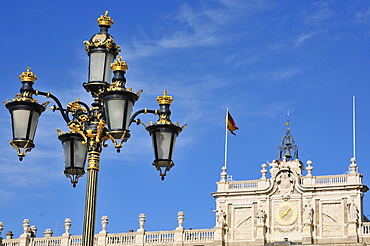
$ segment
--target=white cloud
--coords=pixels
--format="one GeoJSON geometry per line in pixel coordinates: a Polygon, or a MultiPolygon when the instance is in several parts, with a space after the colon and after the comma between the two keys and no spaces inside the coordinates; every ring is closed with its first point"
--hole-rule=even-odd
{"type": "Polygon", "coordinates": [[[320,33],[324,32],[322,31],[314,31],[316,32],[304,33],[298,36],[295,42],[294,42],[296,47],[300,46],[305,42],[308,40],[309,40],[313,38],[320,33]]]}
{"type": "Polygon", "coordinates": [[[367,9],[367,10],[359,12],[358,11],[355,15],[356,20],[361,23],[370,24],[370,8],[367,9]]]}

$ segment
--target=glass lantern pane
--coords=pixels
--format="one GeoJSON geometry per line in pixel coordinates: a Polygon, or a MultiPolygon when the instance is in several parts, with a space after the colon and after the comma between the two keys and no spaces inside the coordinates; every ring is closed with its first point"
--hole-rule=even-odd
{"type": "Polygon", "coordinates": [[[74,149],[74,166],[78,168],[84,168],[85,163],[86,159],[87,149],[87,144],[82,144],[82,141],[75,140],[74,149]]]}
{"type": "Polygon", "coordinates": [[[90,53],[90,58],[89,77],[89,81],[102,81],[104,80],[103,75],[104,77],[105,67],[105,53],[100,52],[90,53]]]}
{"type": "Polygon", "coordinates": [[[66,140],[63,144],[64,160],[65,168],[67,168],[71,167],[71,160],[70,156],[71,157],[70,153],[71,149],[71,142],[69,139],[67,142],[66,140]]]}
{"type": "Polygon", "coordinates": [[[116,129],[120,129],[127,130],[129,125],[133,104],[131,101],[128,101],[120,99],[111,99],[113,100],[108,100],[106,103],[106,107],[107,111],[109,128],[111,130],[116,129]],[[126,117],[124,114],[126,111],[126,117]]]}
{"type": "Polygon", "coordinates": [[[133,106],[133,102],[129,101],[127,101],[127,112],[125,124],[125,129],[126,131],[129,127],[129,124],[131,119],[131,115],[133,106]]]}
{"type": "Polygon", "coordinates": [[[124,116],[124,112],[126,101],[124,100],[115,99],[107,101],[106,106],[108,114],[108,119],[109,129],[122,129],[124,116]]]}
{"type": "Polygon", "coordinates": [[[110,83],[111,79],[112,69],[110,67],[111,63],[113,63],[114,57],[115,56],[111,53],[107,53],[106,58],[105,73],[104,78],[105,76],[104,80],[105,79],[104,81],[108,83],[110,83]]]}
{"type": "Polygon", "coordinates": [[[14,132],[14,138],[26,138],[28,125],[30,112],[29,110],[14,110],[12,113],[13,120],[12,118],[12,120],[14,132]]]}
{"type": "Polygon", "coordinates": [[[29,139],[33,141],[35,135],[36,129],[38,123],[39,115],[37,112],[33,111],[32,118],[31,122],[29,135],[29,139]]]}
{"type": "Polygon", "coordinates": [[[171,144],[172,132],[155,132],[156,141],[157,142],[152,144],[156,144],[157,148],[157,158],[160,159],[171,159],[171,157],[169,156],[171,144]]]}

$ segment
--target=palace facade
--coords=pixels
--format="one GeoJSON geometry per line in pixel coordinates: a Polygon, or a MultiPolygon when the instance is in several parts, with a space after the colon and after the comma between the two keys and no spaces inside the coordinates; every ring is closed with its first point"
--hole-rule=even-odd
{"type": "MultiPolygon", "coordinates": [[[[356,161],[353,157],[350,162],[348,173],[340,175],[318,176],[312,176],[312,161],[302,163],[298,156],[298,149],[288,127],[285,135],[278,150],[279,157],[270,163],[262,164],[261,178],[257,180],[234,181],[228,177],[226,167],[223,167],[220,180],[217,184],[217,191],[213,193],[216,203],[215,224],[214,228],[186,230],[183,226],[184,212],[178,212],[178,226],[175,230],[163,231],[145,231],[145,214],[139,215],[139,229],[126,233],[118,233],[112,234],[107,232],[108,217],[104,216],[101,221],[102,229],[95,237],[95,246],[146,246],[150,245],[177,246],[210,246],[223,245],[227,246],[258,245],[332,245],[342,246],[370,245],[370,221],[364,216],[363,197],[368,188],[362,181],[362,176],[358,171],[356,161]]],[[[0,246],[82,246],[82,236],[70,235],[69,230],[71,223],[70,219],[65,219],[65,232],[60,236],[54,236],[50,229],[45,230],[43,237],[35,237],[36,228],[29,225],[29,220],[25,219],[23,223],[23,234],[18,238],[14,238],[11,232],[6,233],[6,237],[0,241],[0,246]]],[[[0,233],[4,225],[0,223],[0,233]]]]}

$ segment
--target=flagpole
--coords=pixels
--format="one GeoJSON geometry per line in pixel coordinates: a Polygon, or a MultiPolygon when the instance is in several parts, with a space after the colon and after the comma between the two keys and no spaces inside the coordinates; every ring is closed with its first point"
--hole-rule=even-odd
{"type": "Polygon", "coordinates": [[[226,110],[225,125],[225,147],[224,166],[226,169],[227,165],[227,157],[228,141],[228,134],[227,130],[228,131],[227,127],[228,117],[228,107],[226,110]]]}
{"type": "Polygon", "coordinates": [[[352,108],[353,113],[352,118],[353,116],[353,158],[357,159],[356,158],[356,113],[355,109],[356,111],[355,104],[355,96],[353,96],[353,103],[352,101],[353,110],[352,108]]]}

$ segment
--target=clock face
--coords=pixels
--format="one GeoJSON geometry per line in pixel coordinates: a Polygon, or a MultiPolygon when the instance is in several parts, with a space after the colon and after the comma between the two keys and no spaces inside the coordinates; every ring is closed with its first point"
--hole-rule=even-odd
{"type": "Polygon", "coordinates": [[[92,37],[92,42],[95,43],[100,43],[104,42],[107,38],[107,35],[105,34],[99,33],[95,35],[92,37]]]}
{"type": "Polygon", "coordinates": [[[290,225],[297,221],[298,215],[298,210],[296,205],[290,202],[280,202],[275,208],[275,213],[274,215],[277,222],[282,225],[290,225]]]}

